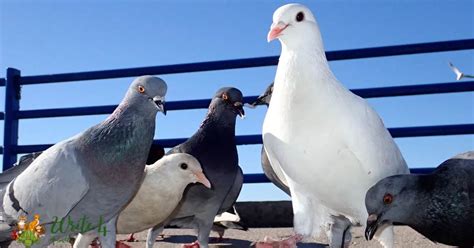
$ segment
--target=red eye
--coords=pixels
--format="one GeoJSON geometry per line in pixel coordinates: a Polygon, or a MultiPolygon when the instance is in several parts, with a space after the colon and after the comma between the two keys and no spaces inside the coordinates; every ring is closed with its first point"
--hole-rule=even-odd
{"type": "Polygon", "coordinates": [[[383,199],[383,203],[386,205],[391,204],[393,200],[393,196],[390,194],[388,193],[384,195],[383,199]]]}
{"type": "Polygon", "coordinates": [[[224,100],[228,100],[228,97],[226,93],[223,93],[222,98],[224,100]]]}
{"type": "Polygon", "coordinates": [[[138,87],[138,92],[140,93],[144,93],[145,91],[145,90],[144,86],[140,85],[138,87]]]}

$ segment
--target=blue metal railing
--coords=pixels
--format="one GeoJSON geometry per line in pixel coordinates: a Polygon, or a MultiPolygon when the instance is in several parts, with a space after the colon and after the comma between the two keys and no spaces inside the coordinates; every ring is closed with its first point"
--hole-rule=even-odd
{"type": "MultiPolygon", "coordinates": [[[[246,68],[277,65],[278,61],[278,56],[228,60],[183,64],[108,70],[31,76],[22,76],[19,70],[12,68],[7,68],[7,77],[0,79],[0,86],[5,86],[5,113],[0,112],[0,120],[4,119],[4,146],[0,151],[3,155],[3,164],[4,170],[10,168],[17,159],[17,154],[44,150],[53,144],[23,145],[18,145],[18,123],[20,119],[109,114],[115,109],[116,105],[30,110],[20,110],[19,106],[20,98],[20,85],[65,82],[130,77],[145,75],[157,75],[246,68]]],[[[381,47],[331,51],[326,53],[328,60],[343,60],[426,53],[452,51],[474,49],[474,39],[435,42],[381,47]]],[[[365,98],[401,96],[465,92],[474,91],[474,80],[464,82],[455,82],[372,88],[351,90],[356,94],[365,98]]],[[[445,135],[453,135],[474,134],[474,123],[448,125],[412,127],[388,128],[394,138],[445,135]]],[[[167,110],[175,110],[207,108],[211,99],[201,99],[184,101],[167,102],[167,110]]],[[[237,145],[262,144],[261,135],[240,135],[236,137],[237,145]]],[[[186,138],[170,139],[155,140],[154,144],[159,144],[165,147],[172,147],[183,142],[186,138]]],[[[269,182],[263,174],[245,174],[245,183],[269,182]]],[[[420,169],[413,169],[412,172],[419,173],[429,172],[433,168],[424,168],[420,169]]],[[[257,96],[245,97],[245,102],[252,102],[257,96]]]]}

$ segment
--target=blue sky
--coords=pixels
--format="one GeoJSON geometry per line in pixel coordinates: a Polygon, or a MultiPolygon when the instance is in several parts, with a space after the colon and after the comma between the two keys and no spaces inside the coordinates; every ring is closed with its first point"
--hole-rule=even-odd
{"type": "MultiPolygon", "coordinates": [[[[0,77],[5,77],[5,67],[17,67],[25,75],[45,74],[183,63],[276,55],[280,53],[280,42],[267,43],[266,38],[274,10],[289,1],[110,1],[74,0],[69,1],[19,0],[0,0],[0,77]]],[[[469,0],[424,1],[368,0],[353,1],[321,0],[317,1],[300,1],[313,11],[320,26],[326,50],[334,50],[447,40],[474,38],[474,2],[469,0]]],[[[447,66],[449,60],[466,72],[474,72],[474,55],[473,50],[331,62],[334,73],[348,88],[359,88],[444,82],[454,81],[454,75],[447,66]]],[[[458,93],[452,94],[370,99],[388,127],[474,123],[474,93],[458,93]]],[[[122,98],[132,78],[23,86],[21,109],[30,109],[117,104],[122,98]]],[[[245,95],[258,95],[273,80],[276,66],[258,68],[169,75],[163,75],[169,86],[167,100],[197,99],[208,98],[221,86],[234,86],[242,90],[245,95]]],[[[410,167],[436,166],[442,161],[458,153],[474,149],[474,135],[396,139],[410,167]]],[[[71,136],[102,120],[105,116],[95,116],[25,120],[20,122],[20,144],[54,143],[71,136]]],[[[160,115],[157,120],[156,138],[188,137],[195,131],[207,110],[172,111],[165,117],[160,115]]],[[[288,199],[271,184],[244,185],[240,200],[261,200],[288,199]]],[[[265,108],[255,110],[247,110],[247,119],[237,121],[237,134],[260,134],[265,108]]],[[[260,145],[239,147],[240,163],[246,173],[260,172],[260,145]]],[[[0,109],[4,109],[4,92],[0,90],[0,109]]]]}

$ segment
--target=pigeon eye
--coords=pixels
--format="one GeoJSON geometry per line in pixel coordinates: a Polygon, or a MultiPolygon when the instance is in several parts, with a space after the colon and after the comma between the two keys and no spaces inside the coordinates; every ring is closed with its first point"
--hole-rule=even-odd
{"type": "Polygon", "coordinates": [[[139,85],[137,89],[139,93],[143,93],[142,94],[146,91],[145,90],[144,86],[140,85],[139,85]]]}
{"type": "Polygon", "coordinates": [[[228,95],[225,93],[222,94],[222,99],[226,101],[228,100],[228,95]]]}
{"type": "Polygon", "coordinates": [[[184,170],[185,170],[189,167],[188,166],[186,163],[182,163],[181,165],[180,163],[180,168],[184,170]]]}
{"type": "Polygon", "coordinates": [[[393,196],[390,194],[388,193],[384,195],[383,199],[383,203],[386,205],[391,204],[393,200],[393,196]]]}
{"type": "Polygon", "coordinates": [[[299,22],[303,21],[304,19],[304,13],[302,12],[298,12],[296,16],[296,21],[299,22]]]}

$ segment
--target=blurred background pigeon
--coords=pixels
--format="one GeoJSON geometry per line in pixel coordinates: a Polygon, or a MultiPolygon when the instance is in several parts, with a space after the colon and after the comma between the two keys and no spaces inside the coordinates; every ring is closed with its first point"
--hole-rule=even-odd
{"type": "Polygon", "coordinates": [[[456,80],[458,80],[458,81],[462,79],[463,78],[474,78],[474,75],[471,75],[465,74],[462,72],[450,62],[449,61],[449,66],[456,75],[456,80]]]}

